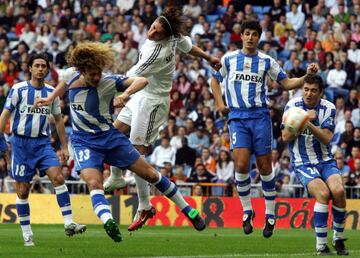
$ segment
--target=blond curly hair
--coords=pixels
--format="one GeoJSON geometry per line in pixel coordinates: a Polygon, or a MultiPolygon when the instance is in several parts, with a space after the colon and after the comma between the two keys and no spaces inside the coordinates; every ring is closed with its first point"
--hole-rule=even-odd
{"type": "Polygon", "coordinates": [[[102,43],[94,42],[82,42],[77,45],[67,56],[67,61],[69,65],[75,67],[81,74],[90,68],[89,67],[93,68],[97,68],[101,70],[101,71],[112,66],[114,62],[114,53],[110,46],[102,43]]]}

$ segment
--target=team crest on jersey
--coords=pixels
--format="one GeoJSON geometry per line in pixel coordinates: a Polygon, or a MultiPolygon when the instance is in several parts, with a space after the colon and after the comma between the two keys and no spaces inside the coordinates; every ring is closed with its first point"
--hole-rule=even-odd
{"type": "Polygon", "coordinates": [[[35,108],[31,105],[25,105],[20,109],[20,113],[23,114],[32,114],[49,115],[50,113],[50,109],[47,107],[37,107],[35,108]]]}

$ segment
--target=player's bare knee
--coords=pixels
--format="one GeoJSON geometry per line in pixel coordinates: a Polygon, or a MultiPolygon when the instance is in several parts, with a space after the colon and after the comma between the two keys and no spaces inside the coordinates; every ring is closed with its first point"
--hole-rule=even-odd
{"type": "Polygon", "coordinates": [[[338,187],[334,189],[332,189],[331,194],[333,197],[333,199],[340,199],[345,198],[345,191],[343,187],[341,186],[339,187],[338,187]]]}
{"type": "Polygon", "coordinates": [[[249,171],[249,164],[246,162],[244,162],[240,160],[239,161],[235,161],[235,170],[239,173],[248,173],[249,171]]]}
{"type": "Polygon", "coordinates": [[[21,199],[28,199],[29,195],[29,189],[24,188],[20,188],[17,193],[17,196],[21,199]]]}
{"type": "Polygon", "coordinates": [[[64,178],[62,174],[60,173],[56,175],[52,180],[52,182],[55,187],[58,186],[63,185],[64,183],[64,178]]]}
{"type": "Polygon", "coordinates": [[[150,168],[148,168],[146,176],[146,181],[147,181],[153,184],[157,182],[159,179],[159,175],[157,171],[152,167],[150,165],[150,168]]]}
{"type": "Polygon", "coordinates": [[[322,203],[328,203],[328,202],[330,199],[330,193],[329,189],[325,188],[321,188],[317,190],[319,191],[318,192],[316,196],[315,195],[316,200],[322,203]]]}
{"type": "Polygon", "coordinates": [[[272,167],[264,166],[260,168],[257,169],[259,169],[259,173],[264,176],[270,175],[272,172],[272,167]]]}
{"type": "Polygon", "coordinates": [[[98,180],[94,179],[91,179],[87,181],[87,186],[88,184],[89,191],[100,189],[103,189],[102,185],[98,180]]]}

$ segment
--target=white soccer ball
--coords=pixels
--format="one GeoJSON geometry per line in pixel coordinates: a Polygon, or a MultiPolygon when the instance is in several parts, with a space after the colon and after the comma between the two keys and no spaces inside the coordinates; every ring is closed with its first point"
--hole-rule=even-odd
{"type": "Polygon", "coordinates": [[[284,113],[283,118],[283,122],[284,126],[290,130],[293,134],[297,135],[304,131],[307,126],[308,120],[309,122],[309,117],[307,112],[301,108],[297,107],[291,107],[284,113]]]}

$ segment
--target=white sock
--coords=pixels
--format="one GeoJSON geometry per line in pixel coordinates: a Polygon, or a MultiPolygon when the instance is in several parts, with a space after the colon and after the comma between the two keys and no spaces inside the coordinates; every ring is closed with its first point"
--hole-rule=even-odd
{"type": "Polygon", "coordinates": [[[100,189],[97,189],[90,191],[91,201],[92,199],[92,204],[94,212],[100,219],[103,223],[104,225],[109,219],[113,219],[110,209],[109,204],[104,195],[104,190],[100,189]]]}
{"type": "Polygon", "coordinates": [[[244,214],[249,212],[253,210],[251,202],[250,193],[251,188],[251,184],[246,182],[248,181],[250,176],[249,173],[245,174],[237,173],[236,171],[235,176],[237,186],[237,190],[239,195],[240,201],[243,208],[244,214]],[[248,195],[244,193],[247,192],[249,191],[248,195]],[[241,187],[239,184],[241,181],[241,187]]]}
{"type": "Polygon", "coordinates": [[[149,183],[140,177],[138,175],[134,174],[135,181],[136,181],[138,197],[139,204],[138,206],[138,210],[149,210],[152,206],[150,202],[150,188],[149,183]]]}
{"type": "MultiPolygon", "coordinates": [[[[26,225],[22,225],[20,224],[23,234],[23,236],[33,235],[33,232],[32,232],[30,223],[26,225]]],[[[30,214],[25,214],[28,216],[22,216],[21,211],[21,207],[20,209],[20,213],[18,207],[17,209],[19,220],[20,223],[26,221],[30,221],[30,214]]],[[[29,205],[28,200],[29,199],[20,199],[17,195],[16,197],[16,204],[19,205],[29,205]]]]}
{"type": "Polygon", "coordinates": [[[117,167],[111,166],[110,167],[110,173],[111,171],[110,177],[114,179],[119,178],[123,176],[123,170],[117,167]]]}

